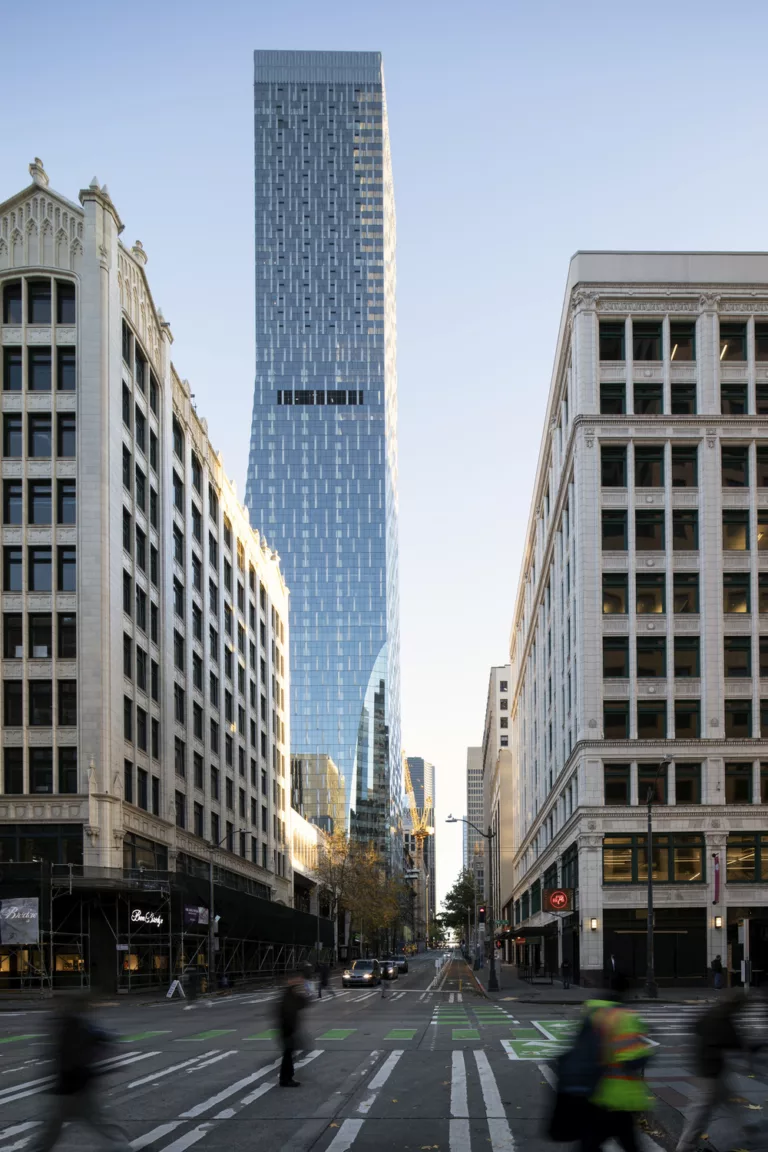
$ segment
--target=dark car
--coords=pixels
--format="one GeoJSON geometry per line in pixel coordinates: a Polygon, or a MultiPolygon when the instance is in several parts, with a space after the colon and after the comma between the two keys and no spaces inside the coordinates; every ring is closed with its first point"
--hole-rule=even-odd
{"type": "Polygon", "coordinates": [[[394,957],[395,962],[400,973],[408,973],[408,957],[402,954],[399,954],[394,957]]]}
{"type": "Polygon", "coordinates": [[[398,968],[395,959],[381,959],[379,962],[382,978],[386,980],[394,980],[398,978],[398,968]]]}
{"type": "Polygon", "coordinates": [[[351,964],[349,968],[344,970],[342,976],[342,987],[363,986],[375,986],[381,983],[382,975],[378,960],[358,959],[351,964]]]}

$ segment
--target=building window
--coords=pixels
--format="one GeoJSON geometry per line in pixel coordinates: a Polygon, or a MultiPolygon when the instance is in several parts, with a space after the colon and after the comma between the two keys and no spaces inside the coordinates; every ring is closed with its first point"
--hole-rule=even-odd
{"type": "Polygon", "coordinates": [[[52,427],[50,415],[29,415],[28,420],[28,434],[27,439],[28,457],[42,459],[50,459],[52,454],[52,427]]]}
{"type": "Polygon", "coordinates": [[[663,551],[665,546],[665,539],[664,510],[637,510],[635,514],[635,526],[636,550],[663,551]]]}
{"type": "Polygon", "coordinates": [[[58,592],[76,592],[76,548],[60,546],[57,551],[57,564],[58,592]]]}
{"type": "Polygon", "coordinates": [[[3,523],[7,526],[16,526],[23,524],[23,482],[19,480],[3,480],[3,523]]]}
{"type": "Polygon", "coordinates": [[[729,323],[720,322],[720,362],[733,361],[743,362],[747,360],[747,327],[745,322],[729,323]]]}
{"type": "Polygon", "coordinates": [[[604,739],[609,740],[623,740],[629,738],[629,706],[628,701],[604,701],[604,739]]]}
{"type": "Polygon", "coordinates": [[[748,410],[747,401],[747,383],[721,383],[721,414],[726,415],[746,415],[748,410]]]}
{"type": "Polygon", "coordinates": [[[607,383],[603,382],[600,386],[600,414],[624,414],[626,410],[626,383],[607,383]]]}
{"type": "Polygon", "coordinates": [[[51,793],[53,789],[53,757],[51,748],[31,748],[29,752],[30,762],[30,792],[35,793],[51,793]]]}
{"type": "Polygon", "coordinates": [[[618,511],[602,511],[602,550],[627,551],[627,514],[626,510],[618,511]]]}
{"type": "Polygon", "coordinates": [[[700,641],[698,636],[674,636],[674,674],[676,678],[697,678],[700,674],[700,662],[699,657],[700,641]]]}
{"type": "Polygon", "coordinates": [[[753,775],[751,762],[725,762],[725,804],[752,804],[752,781],[753,775]]]}
{"type": "Polygon", "coordinates": [[[666,673],[666,640],[662,637],[638,637],[636,642],[637,646],[637,678],[651,678],[664,677],[666,673]]]}
{"type": "Polygon", "coordinates": [[[76,416],[72,413],[58,413],[57,418],[57,458],[76,458],[76,416]]]}
{"type": "Polygon", "coordinates": [[[749,549],[749,514],[747,510],[727,510],[722,513],[723,551],[745,551],[749,549]]]}
{"type": "Polygon", "coordinates": [[[22,426],[22,419],[21,415],[5,413],[3,417],[3,455],[7,458],[21,458],[23,451],[22,426]]]}
{"type": "Polygon", "coordinates": [[[699,614],[699,580],[698,573],[681,573],[673,576],[673,584],[674,614],[699,614]]]}
{"type": "Polygon", "coordinates": [[[23,681],[6,679],[3,685],[4,703],[3,714],[3,723],[5,728],[22,728],[24,723],[23,708],[23,681]]]}
{"type": "Polygon", "coordinates": [[[660,322],[645,322],[633,321],[633,361],[662,361],[662,326],[660,322]]]}
{"type": "Polygon", "coordinates": [[[671,412],[675,415],[692,415],[696,413],[697,409],[696,385],[692,383],[671,383],[671,412]]]}
{"type": "Polygon", "coordinates": [[[599,327],[599,357],[601,361],[625,361],[625,322],[611,322],[601,321],[599,327]]]}
{"type": "Polygon", "coordinates": [[[754,833],[732,833],[728,835],[726,850],[726,878],[728,884],[751,883],[761,883],[768,882],[768,834],[754,833]]]}
{"type": "Polygon", "coordinates": [[[615,446],[601,446],[601,483],[603,487],[626,487],[626,465],[627,451],[626,446],[619,447],[615,446]]]}
{"type": "Polygon", "coordinates": [[[630,764],[604,764],[604,804],[609,805],[629,806],[630,802],[630,764]]]}
{"type": "Polygon", "coordinates": [[[673,551],[698,551],[698,510],[682,510],[674,509],[672,515],[673,537],[673,551]]]}
{"type": "MultiPolygon", "coordinates": [[[[676,804],[701,804],[701,763],[681,763],[677,762],[675,768],[675,774],[676,804]]],[[[676,731],[677,729],[677,709],[680,705],[676,703],[676,731]]]]}
{"type": "Polygon", "coordinates": [[[30,613],[27,618],[29,630],[29,653],[31,659],[49,659],[53,656],[52,639],[52,619],[50,614],[34,614],[30,613]]]}
{"type": "Polygon", "coordinates": [[[749,699],[725,700],[725,733],[727,739],[748,739],[752,737],[752,705],[749,699]]]}
{"type": "Polygon", "coordinates": [[[697,467],[697,448],[680,448],[672,446],[672,486],[678,488],[690,488],[698,486],[697,467]]]}
{"type": "Polygon", "coordinates": [[[184,741],[177,736],[174,740],[174,758],[175,774],[183,778],[186,774],[186,747],[184,741]]]}
{"type": "Polygon", "coordinates": [[[638,702],[637,711],[637,739],[642,740],[655,740],[666,739],[666,702],[638,702]]]}
{"type": "Polygon", "coordinates": [[[663,410],[663,386],[661,382],[651,382],[647,383],[634,383],[634,410],[636,415],[661,415],[663,410]]]}
{"type": "Polygon", "coordinates": [[[746,573],[731,573],[725,572],[723,576],[723,612],[727,614],[732,613],[744,614],[750,612],[750,576],[746,573]]]}
{"type": "Polygon", "coordinates": [[[29,348],[27,352],[27,362],[28,368],[27,387],[30,392],[50,392],[52,384],[52,356],[50,348],[29,348]]]}
{"type": "Polygon", "coordinates": [[[77,680],[58,680],[58,727],[77,727],[77,680]]]}
{"type": "Polygon", "coordinates": [[[751,637],[740,636],[725,636],[723,641],[724,651],[724,673],[726,678],[746,678],[751,676],[751,637]]]}
{"type": "Polygon", "coordinates": [[[664,487],[664,450],[663,445],[655,446],[635,446],[635,486],[640,487],[664,487]]]}
{"type": "Polygon", "coordinates": [[[52,561],[51,548],[28,548],[28,586],[30,591],[43,592],[52,592],[52,561]]]}
{"type": "Polygon", "coordinates": [[[760,636],[759,641],[759,676],[762,678],[768,678],[768,637],[764,636],[760,636]]]}
{"type": "Polygon", "coordinates": [[[58,748],[58,792],[64,794],[77,794],[78,788],[77,748],[67,746],[58,748]]]}
{"type": "Polygon", "coordinates": [[[22,392],[22,349],[18,347],[12,347],[6,346],[3,350],[3,391],[10,392],[22,392]]]}
{"type": "Polygon", "coordinates": [[[76,619],[75,615],[59,613],[58,620],[57,654],[60,659],[75,659],[77,655],[77,640],[76,619]]]}
{"type": "Polygon", "coordinates": [[[668,784],[666,767],[659,769],[658,765],[652,764],[638,764],[638,804],[647,804],[650,790],[653,803],[663,805],[667,803],[668,784]]]}
{"type": "Polygon", "coordinates": [[[696,358],[695,332],[696,328],[695,322],[686,321],[684,322],[671,322],[670,327],[670,346],[671,350],[670,357],[671,361],[680,362],[695,362],[696,358]]]}
{"type": "Polygon", "coordinates": [[[700,739],[700,703],[697,699],[692,701],[684,700],[675,701],[675,739],[700,739]]]}
{"type": "Polygon", "coordinates": [[[638,573],[636,577],[636,614],[665,614],[665,585],[666,581],[664,573],[656,573],[650,574],[638,573]]]}
{"type": "Polygon", "coordinates": [[[175,794],[175,820],[176,826],[183,829],[186,825],[185,818],[185,797],[182,792],[176,791],[175,794]]]}
{"type": "Polygon", "coordinates": [[[174,712],[175,720],[181,724],[185,724],[185,690],[178,683],[174,683],[174,712]]]}
{"type": "MultiPolygon", "coordinates": [[[[657,834],[654,838],[652,873],[654,882],[665,883],[704,883],[706,879],[705,872],[705,852],[704,835],[696,833],[675,833],[671,834],[657,834]]],[[[603,880],[604,884],[625,883],[647,883],[648,873],[647,838],[642,834],[622,836],[605,836],[603,843],[603,880]]]]}
{"type": "Polygon", "coordinates": [[[723,446],[721,450],[721,474],[723,487],[746,487],[749,483],[748,458],[748,448],[739,446],[723,446]]]}
{"type": "Polygon", "coordinates": [[[33,325],[50,325],[52,320],[51,297],[51,280],[31,280],[27,282],[28,324],[33,325]]]}
{"type": "Polygon", "coordinates": [[[30,726],[41,727],[51,727],[53,720],[53,690],[51,681],[39,680],[30,680],[28,684],[28,721],[30,726]]]}
{"type": "Polygon", "coordinates": [[[193,808],[193,826],[194,834],[200,838],[204,838],[204,813],[203,806],[199,803],[195,801],[193,808]]]}
{"type": "Polygon", "coordinates": [[[4,752],[4,770],[3,793],[8,794],[23,794],[24,787],[23,748],[5,747],[4,752]]]}
{"type": "Polygon", "coordinates": [[[3,289],[3,323],[6,325],[22,325],[22,294],[20,281],[16,281],[11,283],[7,283],[3,289]]]}
{"type": "Polygon", "coordinates": [[[627,603],[628,579],[626,573],[603,573],[602,579],[603,597],[603,614],[619,614],[623,615],[627,613],[627,603]]]}
{"type": "Polygon", "coordinates": [[[24,653],[23,644],[23,616],[19,613],[3,613],[3,654],[5,659],[21,659],[24,653]]]}
{"type": "Polygon", "coordinates": [[[76,496],[76,480],[57,480],[57,524],[62,525],[76,525],[76,511],[77,507],[76,496]]]}

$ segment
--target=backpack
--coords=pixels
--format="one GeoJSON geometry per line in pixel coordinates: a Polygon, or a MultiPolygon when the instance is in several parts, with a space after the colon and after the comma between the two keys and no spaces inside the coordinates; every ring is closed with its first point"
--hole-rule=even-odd
{"type": "Polygon", "coordinates": [[[595,1020],[596,1012],[591,1012],[584,1020],[571,1048],[558,1058],[556,1066],[559,1093],[568,1096],[582,1097],[588,1099],[595,1093],[603,1073],[602,1033],[595,1020]]]}

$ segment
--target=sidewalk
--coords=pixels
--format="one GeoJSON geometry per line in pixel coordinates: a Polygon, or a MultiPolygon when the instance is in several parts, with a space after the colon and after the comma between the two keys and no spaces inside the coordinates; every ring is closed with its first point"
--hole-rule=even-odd
{"type": "MultiPolygon", "coordinates": [[[[531,983],[518,978],[516,966],[497,963],[496,968],[500,992],[488,992],[489,970],[487,963],[481,970],[472,973],[477,979],[488,997],[494,1000],[516,1000],[522,1002],[561,1004],[578,1004],[599,997],[601,990],[596,988],[584,988],[573,984],[567,989],[563,988],[562,980],[556,979],[551,984],[548,979],[531,983]]],[[[630,991],[627,999],[647,1003],[710,1003],[716,1001],[717,995],[713,989],[662,988],[657,998],[650,1000],[646,997],[642,988],[630,991]]]]}

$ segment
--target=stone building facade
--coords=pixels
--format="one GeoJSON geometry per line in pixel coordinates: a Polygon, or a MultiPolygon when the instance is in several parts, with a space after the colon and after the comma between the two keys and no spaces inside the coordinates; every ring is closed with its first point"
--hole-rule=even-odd
{"type": "Polygon", "coordinates": [[[768,932],[768,345],[768,255],[752,253],[577,253],[570,267],[511,638],[513,755],[515,768],[515,888],[508,909],[520,959],[556,967],[566,956],[584,983],[598,984],[614,966],[641,980],[645,971],[647,857],[645,835],[647,790],[655,796],[655,959],[659,982],[703,985],[717,953],[738,981],[746,934],[754,967],[765,967],[768,932]],[[559,916],[542,911],[542,891],[559,886],[573,890],[574,910],[559,916]]]}

